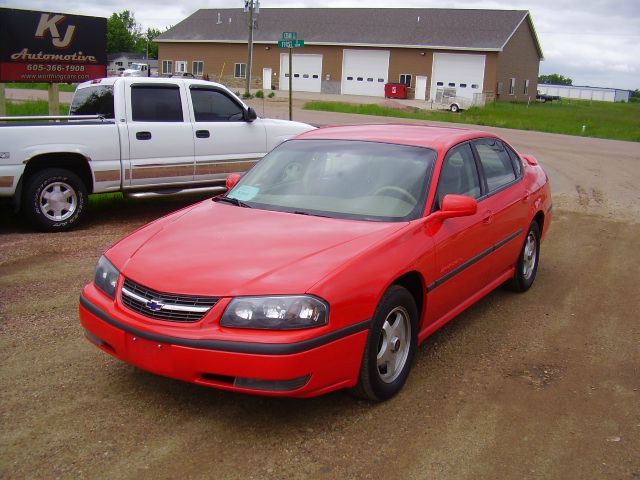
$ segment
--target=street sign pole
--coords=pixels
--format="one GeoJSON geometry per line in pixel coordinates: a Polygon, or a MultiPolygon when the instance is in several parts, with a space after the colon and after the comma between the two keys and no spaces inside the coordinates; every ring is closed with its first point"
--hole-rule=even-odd
{"type": "Polygon", "coordinates": [[[293,76],[292,59],[292,54],[293,48],[289,48],[289,120],[292,120],[292,80],[293,76]]]}
{"type": "Polygon", "coordinates": [[[298,32],[283,32],[282,39],[278,41],[278,47],[283,49],[287,48],[289,52],[289,120],[292,120],[292,100],[293,78],[293,48],[297,48],[304,47],[304,39],[298,39],[298,32]]]}

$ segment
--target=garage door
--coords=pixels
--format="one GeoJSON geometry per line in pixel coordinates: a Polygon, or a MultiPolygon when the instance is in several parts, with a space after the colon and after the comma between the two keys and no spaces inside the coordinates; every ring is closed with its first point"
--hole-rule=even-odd
{"type": "MultiPolygon", "coordinates": [[[[293,91],[320,92],[321,88],[322,65],[323,55],[301,54],[294,54],[292,59],[293,67],[293,91]]],[[[280,83],[279,81],[280,90],[289,90],[289,56],[287,52],[280,55],[280,83]]]]}
{"type": "Polygon", "coordinates": [[[388,80],[389,58],[389,51],[373,50],[351,50],[345,49],[343,52],[343,62],[341,86],[341,94],[373,96],[384,97],[384,87],[388,80]]]}
{"type": "Polygon", "coordinates": [[[432,74],[431,93],[431,99],[435,100],[436,94],[438,89],[455,89],[455,95],[473,100],[475,93],[482,93],[483,89],[485,62],[485,55],[463,54],[456,54],[434,53],[432,74]]]}

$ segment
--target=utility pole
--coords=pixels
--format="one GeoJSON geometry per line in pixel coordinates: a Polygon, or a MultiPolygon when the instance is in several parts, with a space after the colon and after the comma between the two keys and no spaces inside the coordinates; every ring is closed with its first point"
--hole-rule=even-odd
{"type": "Polygon", "coordinates": [[[246,83],[245,96],[249,96],[250,94],[253,51],[253,36],[257,21],[257,16],[259,12],[259,0],[245,0],[245,5],[244,9],[245,13],[248,13],[248,59],[246,73],[246,83]]]}

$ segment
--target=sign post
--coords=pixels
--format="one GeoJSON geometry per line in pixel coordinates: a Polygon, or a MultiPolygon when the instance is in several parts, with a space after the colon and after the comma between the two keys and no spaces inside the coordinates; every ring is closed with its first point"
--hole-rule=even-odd
{"type": "Polygon", "coordinates": [[[289,53],[289,120],[292,120],[292,94],[293,64],[292,57],[294,48],[299,48],[304,47],[304,39],[297,39],[297,32],[283,32],[282,39],[278,41],[278,48],[288,49],[289,53]]]}

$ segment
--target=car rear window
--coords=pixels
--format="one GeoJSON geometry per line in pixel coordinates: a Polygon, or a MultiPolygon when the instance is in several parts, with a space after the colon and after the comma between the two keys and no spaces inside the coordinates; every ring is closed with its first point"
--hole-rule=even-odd
{"type": "Polygon", "coordinates": [[[105,118],[114,119],[114,108],[113,85],[96,85],[83,88],[77,89],[74,95],[70,109],[70,115],[103,115],[105,118]]]}

